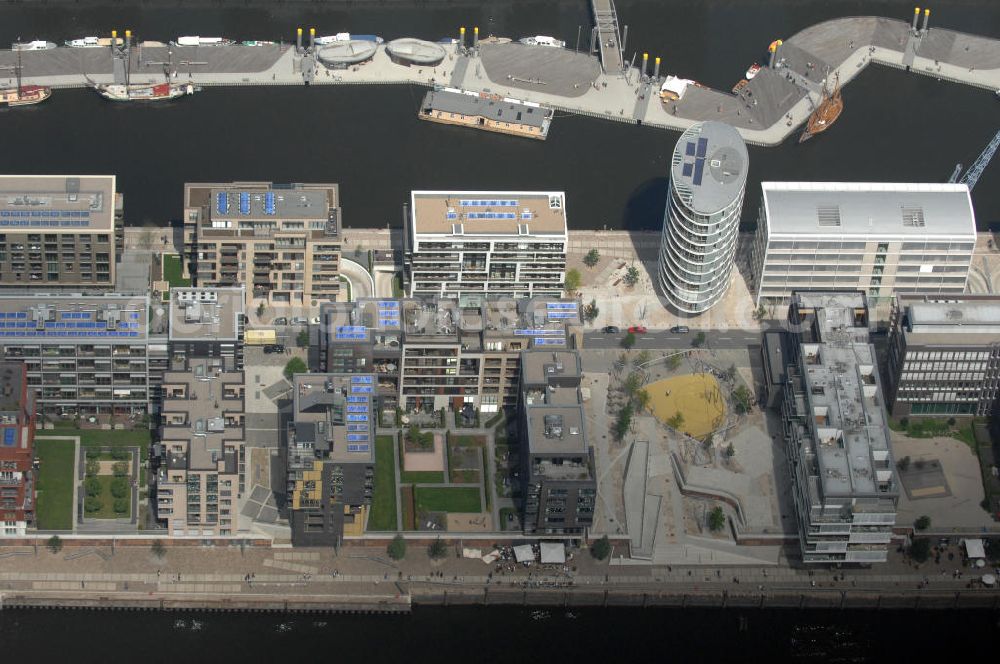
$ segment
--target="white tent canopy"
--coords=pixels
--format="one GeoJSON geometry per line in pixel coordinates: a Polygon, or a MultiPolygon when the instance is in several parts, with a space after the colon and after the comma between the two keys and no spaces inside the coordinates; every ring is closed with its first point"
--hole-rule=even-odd
{"type": "Polygon", "coordinates": [[[965,539],[964,542],[968,559],[983,559],[986,557],[983,540],[981,539],[965,539]]]}
{"type": "Polygon", "coordinates": [[[519,545],[513,547],[516,562],[520,563],[534,561],[534,554],[531,545],[519,545]]]}
{"type": "Polygon", "coordinates": [[[540,545],[540,555],[542,564],[565,564],[566,560],[565,549],[565,544],[558,542],[542,542],[540,545]]]}
{"type": "Polygon", "coordinates": [[[682,99],[687,87],[695,81],[687,79],[683,79],[672,75],[668,75],[661,86],[660,93],[661,97],[672,99],[682,99]]]}

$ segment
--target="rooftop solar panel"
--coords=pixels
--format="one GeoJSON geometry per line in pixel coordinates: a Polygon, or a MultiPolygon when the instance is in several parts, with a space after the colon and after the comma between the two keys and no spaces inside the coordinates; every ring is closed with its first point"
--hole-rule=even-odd
{"type": "Polygon", "coordinates": [[[692,142],[687,142],[685,148],[685,152],[686,156],[695,156],[695,144],[692,142]]]}
{"type": "Polygon", "coordinates": [[[698,138],[697,145],[697,151],[696,156],[700,158],[705,158],[706,154],[708,140],[705,138],[698,138]]]}
{"type": "Polygon", "coordinates": [[[689,163],[684,163],[682,166],[682,175],[685,177],[691,177],[693,170],[693,164],[689,163]]]}
{"type": "Polygon", "coordinates": [[[692,184],[699,187],[702,183],[704,165],[705,163],[703,159],[698,159],[695,163],[694,170],[694,174],[692,180],[692,184]]]}

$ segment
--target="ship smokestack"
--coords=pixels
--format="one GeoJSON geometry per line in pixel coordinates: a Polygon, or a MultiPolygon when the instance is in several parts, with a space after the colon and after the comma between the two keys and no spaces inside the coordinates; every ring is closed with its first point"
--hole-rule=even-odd
{"type": "Polygon", "coordinates": [[[929,8],[924,10],[923,22],[922,27],[922,32],[926,32],[928,29],[930,10],[929,8]]]}
{"type": "Polygon", "coordinates": [[[644,52],[642,60],[642,77],[645,78],[647,74],[648,52],[644,52]]]}
{"type": "Polygon", "coordinates": [[[660,57],[656,57],[654,63],[654,71],[653,76],[654,80],[659,80],[659,74],[661,59],[660,57]]]}
{"type": "Polygon", "coordinates": [[[297,27],[296,42],[297,50],[300,51],[302,50],[302,37],[303,31],[301,27],[297,27]]]}
{"type": "Polygon", "coordinates": [[[473,48],[476,49],[478,48],[479,34],[479,27],[475,25],[473,35],[473,48]]]}
{"type": "Polygon", "coordinates": [[[919,7],[915,7],[913,15],[911,29],[915,34],[918,30],[918,23],[920,16],[921,8],[919,7]]]}
{"type": "Polygon", "coordinates": [[[131,38],[132,34],[130,29],[125,29],[125,46],[126,50],[130,50],[131,42],[131,38]]]}
{"type": "Polygon", "coordinates": [[[461,26],[460,28],[459,45],[459,51],[465,48],[465,36],[466,30],[465,26],[461,26]]]}
{"type": "Polygon", "coordinates": [[[777,42],[773,41],[768,47],[769,57],[768,67],[774,68],[776,61],[777,42]]]}
{"type": "Polygon", "coordinates": [[[309,31],[309,49],[313,49],[315,45],[315,39],[316,29],[312,26],[309,31]]]}
{"type": "Polygon", "coordinates": [[[117,38],[117,30],[112,30],[111,33],[111,44],[113,50],[118,45],[117,38]]]}

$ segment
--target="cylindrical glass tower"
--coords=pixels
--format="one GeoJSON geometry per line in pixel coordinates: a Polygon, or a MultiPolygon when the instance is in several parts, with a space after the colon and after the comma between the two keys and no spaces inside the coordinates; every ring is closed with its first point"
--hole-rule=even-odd
{"type": "Polygon", "coordinates": [[[659,260],[659,279],[661,288],[668,301],[679,313],[696,314],[706,311],[721,299],[727,289],[736,249],[748,164],[747,149],[739,133],[730,126],[720,122],[708,121],[689,127],[679,139],[673,153],[659,260]]]}

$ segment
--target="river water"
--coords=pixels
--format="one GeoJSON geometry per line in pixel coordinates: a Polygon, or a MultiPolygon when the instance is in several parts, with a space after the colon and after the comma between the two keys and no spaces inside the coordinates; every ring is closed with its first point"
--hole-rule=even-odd
{"type": "MultiPolygon", "coordinates": [[[[406,86],[212,89],[160,107],[112,105],[86,90],[58,90],[45,105],[0,111],[0,173],[116,173],[123,192],[128,225],[163,225],[181,216],[183,182],[212,180],[333,181],[341,185],[345,225],[356,227],[398,225],[411,188],[565,189],[571,229],[659,229],[662,220],[667,163],[678,133],[575,116],[557,118],[547,142],[537,142],[417,121],[416,111],[424,89],[406,86]]],[[[22,37],[57,41],[130,27],[140,39],[171,39],[181,34],[222,35],[234,38],[291,39],[296,26],[316,26],[320,34],[342,31],[435,39],[478,24],[482,33],[513,36],[550,33],[575,45],[579,25],[586,44],[591,18],[587,0],[488,2],[336,2],[319,9],[308,3],[273,3],[185,2],[159,9],[55,2],[41,6],[0,5],[0,44],[22,37]]],[[[845,111],[832,131],[800,147],[792,140],[777,148],[751,148],[744,227],[754,226],[761,180],[946,181],[957,162],[970,164],[997,130],[1000,102],[988,92],[873,65],[844,90],[845,111]]],[[[663,69],[727,90],[775,37],[786,37],[818,20],[855,13],[910,17],[911,0],[801,2],[764,0],[618,1],[620,21],[630,26],[626,49],[663,57],[663,69]]],[[[934,11],[933,24],[995,37],[1000,36],[1000,5],[992,0],[963,0],[934,11]]],[[[1000,164],[988,169],[973,194],[981,228],[1000,219],[1000,164]]]]}

